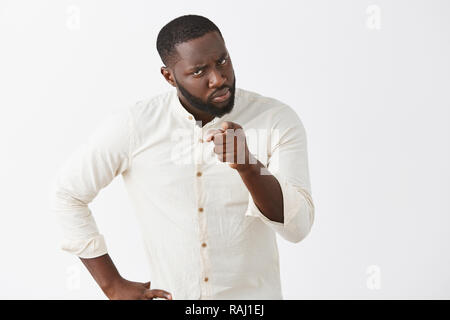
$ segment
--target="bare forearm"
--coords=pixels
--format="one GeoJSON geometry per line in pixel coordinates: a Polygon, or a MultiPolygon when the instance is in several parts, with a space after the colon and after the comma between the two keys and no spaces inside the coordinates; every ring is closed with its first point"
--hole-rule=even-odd
{"type": "Polygon", "coordinates": [[[283,197],[281,188],[277,179],[272,175],[262,175],[261,170],[265,166],[259,161],[255,164],[250,164],[239,167],[237,170],[252,196],[255,204],[262,213],[270,220],[282,223],[284,222],[283,203],[283,197]]]}
{"type": "Polygon", "coordinates": [[[83,263],[87,268],[95,280],[109,299],[114,300],[151,300],[157,298],[172,300],[172,294],[162,289],[150,289],[151,284],[150,281],[145,283],[130,281],[125,279],[120,275],[108,254],[102,256],[88,259],[80,258],[83,263]]]}
{"type": "Polygon", "coordinates": [[[92,276],[97,283],[106,295],[108,296],[114,285],[118,281],[122,279],[119,273],[109,255],[110,254],[106,254],[95,258],[80,258],[83,263],[89,271],[92,276]]]}

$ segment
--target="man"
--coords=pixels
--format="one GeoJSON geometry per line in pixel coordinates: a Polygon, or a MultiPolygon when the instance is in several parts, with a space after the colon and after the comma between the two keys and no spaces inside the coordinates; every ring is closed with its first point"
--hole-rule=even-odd
{"type": "Polygon", "coordinates": [[[60,170],[53,193],[53,208],[65,233],[62,249],[79,257],[109,299],[282,299],[276,234],[291,242],[298,243],[309,233],[314,217],[308,170],[306,135],[301,121],[293,109],[277,100],[235,87],[236,80],[230,56],[221,33],[215,24],[206,18],[194,15],[186,15],[173,20],[161,29],[157,41],[157,48],[164,65],[160,70],[167,82],[176,89],[135,104],[109,117],[60,170]],[[104,238],[99,232],[88,206],[95,196],[119,174],[123,177],[126,188],[141,227],[151,271],[151,282],[141,283],[127,280],[120,275],[108,254],[104,238]]]}

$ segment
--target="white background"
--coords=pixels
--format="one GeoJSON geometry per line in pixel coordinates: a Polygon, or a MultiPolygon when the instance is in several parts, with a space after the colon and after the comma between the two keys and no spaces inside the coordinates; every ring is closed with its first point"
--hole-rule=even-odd
{"type": "MultiPolygon", "coordinates": [[[[174,18],[187,13],[204,15],[214,21],[222,31],[234,65],[238,86],[285,102],[297,111],[307,131],[312,193],[316,209],[315,223],[309,236],[297,245],[278,237],[283,292],[286,299],[434,299],[450,298],[450,22],[450,1],[317,1],[105,1],[0,1],[0,138],[1,146],[0,299],[106,299],[79,259],[59,249],[60,230],[49,209],[48,186],[57,169],[77,146],[83,143],[105,116],[120,108],[170,89],[159,72],[161,62],[156,50],[156,37],[161,27],[174,18]]],[[[138,227],[120,176],[98,194],[90,206],[101,232],[105,236],[110,254],[123,277],[135,281],[149,281],[148,268],[138,227]]]]}

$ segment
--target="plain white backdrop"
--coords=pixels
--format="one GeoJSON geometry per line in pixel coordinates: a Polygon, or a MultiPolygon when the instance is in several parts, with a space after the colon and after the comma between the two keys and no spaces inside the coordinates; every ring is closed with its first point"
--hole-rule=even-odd
{"type": "MultiPolygon", "coordinates": [[[[79,259],[59,249],[60,230],[49,209],[49,185],[56,172],[74,149],[84,142],[104,117],[118,109],[170,89],[160,73],[161,62],[156,50],[156,37],[161,27],[174,18],[186,14],[202,14],[217,24],[224,36],[234,67],[238,86],[285,102],[297,111],[307,131],[312,194],[316,209],[315,223],[309,236],[297,245],[278,238],[284,299],[450,299],[450,35],[450,2],[446,1],[285,0],[271,1],[90,1],[72,0],[36,1],[0,0],[0,138],[1,146],[0,299],[106,299],[79,259]]],[[[138,226],[119,175],[90,205],[100,231],[105,236],[110,254],[123,277],[134,281],[149,281],[148,267],[138,226]]]]}

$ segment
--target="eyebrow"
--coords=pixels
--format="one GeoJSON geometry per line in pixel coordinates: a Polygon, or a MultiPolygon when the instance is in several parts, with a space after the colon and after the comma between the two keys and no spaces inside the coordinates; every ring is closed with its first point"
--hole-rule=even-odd
{"type": "MultiPolygon", "coordinates": [[[[207,65],[205,64],[198,64],[194,65],[188,68],[188,71],[196,70],[197,69],[201,69],[205,67],[207,65]]],[[[226,57],[229,54],[226,52],[222,54],[217,61],[219,61],[226,57]]]]}

